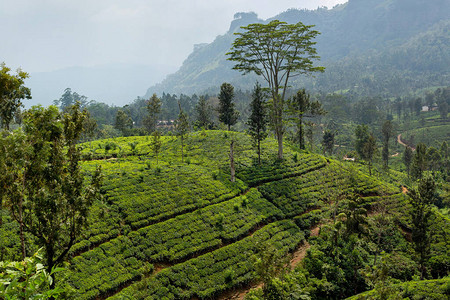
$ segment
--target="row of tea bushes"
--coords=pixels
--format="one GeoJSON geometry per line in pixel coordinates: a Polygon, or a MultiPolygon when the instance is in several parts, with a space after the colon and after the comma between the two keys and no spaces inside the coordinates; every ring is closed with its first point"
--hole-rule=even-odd
{"type": "Polygon", "coordinates": [[[290,162],[287,161],[283,162],[276,161],[269,163],[264,162],[260,165],[254,165],[249,167],[241,166],[237,169],[237,176],[250,186],[255,186],[267,182],[279,180],[285,178],[302,175],[325,166],[327,163],[326,159],[319,155],[303,153],[298,155],[294,161],[290,162]]]}
{"type": "Polygon", "coordinates": [[[139,248],[139,252],[145,253],[145,259],[152,261],[174,262],[203,252],[208,249],[216,247],[225,242],[232,242],[246,235],[260,224],[282,217],[281,211],[262,197],[256,189],[252,189],[247,193],[237,198],[188,213],[166,221],[143,228],[129,235],[134,245],[139,248]]]}
{"type": "MultiPolygon", "coordinates": [[[[239,180],[235,183],[231,183],[226,175],[219,172],[212,174],[212,171],[200,166],[193,165],[165,166],[161,167],[159,172],[155,173],[153,169],[148,169],[145,162],[135,158],[129,158],[123,161],[101,161],[104,177],[103,191],[104,195],[104,202],[95,203],[91,211],[90,226],[81,239],[73,246],[71,253],[76,253],[87,250],[121,234],[125,234],[130,231],[186,213],[215,203],[219,203],[235,197],[248,187],[239,180]]],[[[96,167],[97,161],[84,162],[84,169],[88,171],[96,167]]]]}
{"type": "Polygon", "coordinates": [[[323,202],[333,201],[337,198],[349,192],[355,193],[361,196],[372,195],[377,195],[381,193],[394,193],[395,187],[384,185],[377,181],[358,172],[350,172],[341,168],[340,164],[332,162],[323,168],[308,173],[301,176],[285,179],[275,182],[271,182],[261,185],[259,189],[263,195],[278,207],[288,216],[293,216],[301,214],[311,208],[321,206],[323,202]]]}
{"type": "Polygon", "coordinates": [[[110,299],[188,299],[197,297],[203,299],[213,298],[228,288],[249,282],[255,279],[255,274],[253,258],[257,251],[259,245],[268,244],[285,253],[294,249],[303,241],[303,234],[293,221],[283,220],[268,225],[257,231],[251,236],[232,244],[190,260],[162,270],[154,276],[150,277],[123,290],[110,299]]]}
{"type": "Polygon", "coordinates": [[[191,213],[187,213],[166,221],[151,225],[131,232],[126,236],[120,236],[90,251],[83,253],[72,260],[69,277],[69,283],[83,295],[94,295],[103,294],[139,277],[146,262],[156,263],[157,262],[172,263],[190,258],[210,250],[219,248],[224,243],[234,242],[241,238],[260,225],[282,217],[282,212],[262,197],[256,189],[251,189],[246,194],[225,202],[209,206],[191,213]],[[105,280],[105,274],[115,274],[116,278],[105,280]],[[109,262],[104,265],[103,260],[109,262]]]}

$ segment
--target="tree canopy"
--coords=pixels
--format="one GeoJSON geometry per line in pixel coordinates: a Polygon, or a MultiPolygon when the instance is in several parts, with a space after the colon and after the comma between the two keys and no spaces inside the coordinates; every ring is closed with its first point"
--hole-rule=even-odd
{"type": "Polygon", "coordinates": [[[99,167],[92,177],[92,185],[84,185],[84,175],[79,164],[80,156],[80,150],[76,143],[80,138],[86,111],[79,111],[79,104],[68,109],[66,113],[62,114],[55,105],[45,109],[40,106],[34,107],[26,112],[23,129],[19,129],[13,133],[0,137],[0,145],[4,145],[3,161],[0,181],[7,182],[6,189],[2,193],[7,200],[6,204],[15,220],[19,223],[21,235],[23,253],[25,257],[23,230],[31,233],[45,250],[47,271],[51,273],[52,267],[61,263],[87,223],[88,212],[95,198],[99,197],[99,192],[101,181],[101,173],[99,167]]]}
{"type": "Polygon", "coordinates": [[[254,23],[247,26],[241,27],[244,31],[235,33],[238,36],[233,43],[231,51],[227,53],[229,60],[236,62],[233,68],[246,74],[252,72],[263,77],[268,84],[272,99],[271,121],[278,141],[278,156],[281,160],[283,156],[283,145],[282,147],[284,128],[283,120],[284,102],[289,81],[292,77],[319,71],[324,71],[323,67],[314,66],[314,60],[319,60],[313,39],[320,33],[312,29],[314,25],[305,25],[301,22],[294,24],[289,24],[278,20],[274,20],[267,24],[254,23]]]}
{"type": "Polygon", "coordinates": [[[20,109],[23,99],[31,99],[31,93],[30,89],[24,86],[25,79],[29,77],[28,73],[18,69],[16,75],[10,74],[11,69],[6,66],[5,63],[1,63],[0,66],[0,127],[9,130],[9,126],[13,119],[15,115],[20,109]]]}

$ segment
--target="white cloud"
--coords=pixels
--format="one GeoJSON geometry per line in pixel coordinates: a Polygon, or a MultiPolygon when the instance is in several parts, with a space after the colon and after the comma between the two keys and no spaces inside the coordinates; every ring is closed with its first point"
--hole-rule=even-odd
{"type": "Polygon", "coordinates": [[[14,67],[21,65],[25,71],[44,71],[78,65],[94,65],[121,62],[147,64],[159,63],[179,66],[192,50],[193,44],[212,41],[217,35],[223,34],[227,31],[234,14],[241,11],[255,11],[262,18],[269,18],[289,8],[316,8],[320,6],[333,6],[346,0],[226,0],[129,0],[125,1],[115,0],[0,0],[0,28],[2,28],[2,42],[0,46],[0,60],[14,67]]]}

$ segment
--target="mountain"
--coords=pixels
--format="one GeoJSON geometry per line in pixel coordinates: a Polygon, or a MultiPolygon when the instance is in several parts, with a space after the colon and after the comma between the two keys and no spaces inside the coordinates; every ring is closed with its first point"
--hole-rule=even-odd
{"type": "Polygon", "coordinates": [[[60,98],[66,88],[71,88],[73,91],[85,96],[90,100],[94,100],[110,104],[123,105],[132,101],[139,95],[143,95],[149,83],[155,83],[161,80],[169,73],[175,71],[174,67],[162,65],[147,66],[143,65],[113,64],[93,67],[73,67],[50,72],[43,72],[31,73],[30,77],[27,81],[27,87],[31,88],[33,99],[24,103],[28,107],[38,104],[47,105],[52,104],[53,100],[60,98]]]}
{"type": "Polygon", "coordinates": [[[397,94],[429,86],[445,85],[449,80],[450,51],[449,46],[450,14],[450,0],[427,1],[423,0],[352,0],[331,9],[303,10],[291,9],[267,20],[261,20],[253,13],[237,13],[227,33],[218,37],[211,43],[197,46],[178,71],[170,75],[160,83],[149,88],[146,96],[156,93],[200,93],[209,89],[216,89],[224,81],[245,89],[251,88],[256,80],[256,76],[242,76],[232,69],[233,64],[225,59],[235,37],[233,34],[242,26],[257,22],[268,22],[274,18],[290,23],[314,24],[321,34],[317,39],[317,49],[321,59],[320,64],[328,68],[324,73],[312,78],[302,78],[295,82],[293,86],[305,86],[309,89],[327,91],[347,90],[367,94],[397,94]]]}

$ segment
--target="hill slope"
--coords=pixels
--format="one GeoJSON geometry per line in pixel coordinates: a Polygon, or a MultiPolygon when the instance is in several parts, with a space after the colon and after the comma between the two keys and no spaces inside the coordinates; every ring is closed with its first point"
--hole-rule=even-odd
{"type": "Polygon", "coordinates": [[[330,162],[318,155],[287,151],[285,163],[277,163],[271,158],[276,156],[276,146],[274,141],[267,140],[264,145],[265,167],[253,166],[252,162],[255,157],[250,141],[245,135],[233,133],[239,147],[237,157],[238,164],[236,184],[229,182],[227,171],[227,147],[231,138],[230,133],[218,131],[192,133],[187,142],[187,164],[180,162],[179,141],[172,137],[164,137],[162,154],[158,166],[150,151],[148,137],[123,138],[93,142],[84,149],[85,157],[96,158],[112,157],[106,160],[85,162],[85,169],[89,170],[100,162],[104,170],[106,179],[104,190],[106,198],[104,203],[98,203],[93,210],[92,225],[84,238],[72,250],[73,256],[68,283],[79,292],[79,299],[105,298],[128,286],[117,297],[131,296],[136,299],[148,297],[158,298],[164,295],[170,298],[189,297],[216,297],[222,292],[234,286],[247,283],[255,279],[251,253],[257,253],[256,244],[269,243],[286,252],[294,250],[304,239],[305,231],[295,224],[296,217],[310,210],[322,207],[333,190],[344,190],[349,184],[348,178],[353,177],[358,183],[358,191],[363,196],[373,196],[380,193],[396,195],[397,188],[380,182],[358,172],[344,171],[338,162],[330,162]],[[105,154],[107,142],[113,150],[105,154]],[[227,277],[230,271],[233,275],[231,281],[227,277]]]}
{"type": "MultiPolygon", "coordinates": [[[[449,34],[450,19],[448,13],[450,9],[450,0],[427,1],[421,0],[408,1],[404,0],[352,0],[330,10],[322,8],[314,11],[292,9],[273,18],[292,23],[314,24],[322,34],[317,38],[317,47],[321,60],[321,64],[327,67],[327,71],[315,79],[308,78],[295,82],[293,86],[305,86],[310,89],[329,91],[352,89],[358,85],[357,91],[365,94],[374,92],[395,94],[409,89],[432,85],[441,85],[448,81],[449,71],[446,67],[450,63],[449,34]],[[397,79],[396,85],[390,85],[392,79],[397,79]]],[[[156,93],[199,93],[210,88],[216,89],[222,82],[228,82],[245,89],[250,89],[257,77],[248,76],[242,77],[238,72],[231,70],[233,64],[226,60],[225,53],[229,50],[234,37],[233,33],[239,30],[240,26],[262,21],[253,13],[238,13],[235,17],[227,33],[216,38],[212,43],[196,48],[177,72],[167,77],[163,82],[148,89],[146,96],[156,93]]]]}

